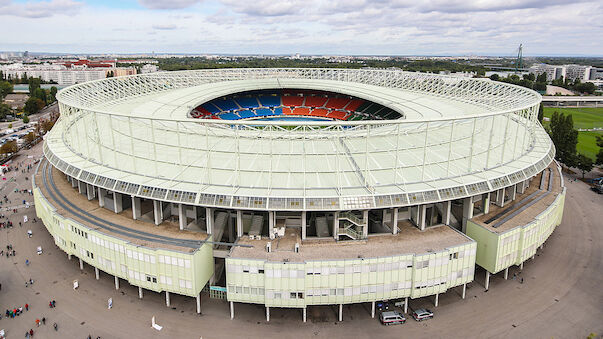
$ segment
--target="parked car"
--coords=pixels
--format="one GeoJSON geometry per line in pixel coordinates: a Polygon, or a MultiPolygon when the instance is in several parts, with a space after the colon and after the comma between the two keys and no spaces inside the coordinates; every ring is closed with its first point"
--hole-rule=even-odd
{"type": "Polygon", "coordinates": [[[599,194],[603,194],[603,187],[601,186],[592,186],[590,189],[599,194]]]}
{"type": "Polygon", "coordinates": [[[377,307],[379,311],[388,310],[389,310],[390,306],[388,301],[382,301],[377,303],[377,307]]]}
{"type": "Polygon", "coordinates": [[[406,318],[404,317],[402,313],[395,311],[389,311],[385,312],[380,313],[380,322],[384,325],[389,325],[402,324],[406,322],[406,318]]]}
{"type": "Polygon", "coordinates": [[[414,310],[412,314],[413,318],[417,321],[421,321],[427,319],[433,318],[434,315],[433,312],[427,309],[416,309],[418,310],[414,310]]]}

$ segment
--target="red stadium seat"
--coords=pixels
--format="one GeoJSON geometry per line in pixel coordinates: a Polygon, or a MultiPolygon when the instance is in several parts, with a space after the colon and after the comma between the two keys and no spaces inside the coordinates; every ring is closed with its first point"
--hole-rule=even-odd
{"type": "Polygon", "coordinates": [[[295,115],[310,115],[309,108],[296,107],[298,108],[294,108],[293,113],[295,115]]]}
{"type": "Polygon", "coordinates": [[[305,106],[310,107],[323,107],[326,102],[328,98],[323,97],[319,96],[307,96],[305,102],[305,106]]]}
{"type": "Polygon", "coordinates": [[[341,120],[345,120],[346,117],[348,113],[347,112],[339,111],[331,111],[328,115],[327,117],[336,119],[341,120]]]}
{"type": "Polygon", "coordinates": [[[293,115],[292,109],[288,107],[283,107],[283,114],[286,115],[293,115]]]}
{"type": "Polygon", "coordinates": [[[325,107],[333,109],[343,109],[351,100],[347,98],[329,98],[328,102],[325,105],[325,107]]]}
{"type": "Polygon", "coordinates": [[[295,107],[302,106],[304,99],[304,97],[296,96],[282,96],[282,102],[284,106],[293,107],[295,107]]]}
{"type": "Polygon", "coordinates": [[[316,109],[314,109],[311,113],[312,116],[316,116],[327,117],[328,111],[328,110],[320,108],[316,109]]]}
{"type": "Polygon", "coordinates": [[[345,105],[345,109],[349,111],[356,111],[364,102],[363,100],[355,99],[353,99],[346,107],[345,105]]]}

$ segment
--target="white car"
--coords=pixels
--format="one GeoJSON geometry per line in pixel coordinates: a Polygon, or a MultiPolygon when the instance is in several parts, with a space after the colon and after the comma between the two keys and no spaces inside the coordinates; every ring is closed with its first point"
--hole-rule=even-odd
{"type": "Polygon", "coordinates": [[[433,318],[434,315],[433,312],[427,309],[416,309],[412,314],[413,318],[417,321],[421,321],[427,319],[433,318]]]}

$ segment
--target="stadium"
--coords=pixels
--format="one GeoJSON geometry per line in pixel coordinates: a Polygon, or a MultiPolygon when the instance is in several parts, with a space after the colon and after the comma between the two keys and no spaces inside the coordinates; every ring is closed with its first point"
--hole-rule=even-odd
{"type": "Polygon", "coordinates": [[[61,117],[44,140],[44,156],[33,179],[36,210],[60,250],[94,267],[98,279],[101,271],[114,277],[117,289],[122,280],[138,288],[141,299],[145,290],[164,293],[169,307],[171,293],[197,298],[197,313],[201,310],[200,292],[229,301],[231,319],[237,302],[264,305],[268,321],[271,307],[301,309],[304,322],[308,306],[337,305],[340,321],[344,304],[370,303],[372,317],[378,300],[400,300],[406,312],[410,299],[432,296],[437,307],[439,294],[458,287],[464,299],[467,284],[474,280],[476,265],[485,271],[484,287],[488,290],[489,276],[503,271],[506,279],[510,265],[523,265],[547,239],[562,219],[565,191],[560,169],[554,161],[555,148],[537,118],[541,96],[530,89],[483,79],[471,79],[395,70],[347,69],[220,69],[155,73],[98,80],[68,87],[58,93],[61,117]]]}

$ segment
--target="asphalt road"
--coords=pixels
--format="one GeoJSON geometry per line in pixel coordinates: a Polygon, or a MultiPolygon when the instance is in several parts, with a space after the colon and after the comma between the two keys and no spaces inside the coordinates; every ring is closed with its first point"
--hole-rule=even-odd
{"type": "MultiPolygon", "coordinates": [[[[527,261],[520,276],[524,278],[524,284],[511,278],[520,269],[512,267],[509,280],[503,280],[502,273],[491,278],[489,291],[485,292],[483,286],[484,272],[477,269],[475,282],[469,284],[465,301],[460,298],[461,288],[452,289],[440,296],[440,306],[433,309],[432,298],[411,300],[410,307],[430,306],[434,311],[435,319],[418,323],[410,318],[405,325],[385,327],[370,317],[370,304],[344,306],[343,322],[337,322],[337,307],[315,306],[308,308],[308,322],[303,324],[300,311],[291,309],[271,309],[271,321],[266,323],[264,307],[254,305],[235,304],[235,320],[230,320],[227,302],[202,296],[202,315],[196,315],[194,298],[171,295],[172,308],[166,308],[163,294],[145,291],[143,300],[138,299],[138,289],[121,280],[121,290],[115,291],[113,277],[102,272],[100,281],[95,281],[93,268],[88,265],[80,272],[77,257],[71,261],[57,248],[41,223],[28,223],[21,228],[0,229],[0,249],[10,242],[17,253],[17,257],[0,257],[0,310],[29,303],[31,310],[15,319],[0,319],[0,325],[10,338],[24,335],[24,331],[34,328],[36,338],[85,338],[88,334],[105,338],[302,338],[311,337],[342,338],[585,338],[592,331],[600,336],[603,332],[603,228],[603,195],[596,195],[582,182],[569,182],[563,221],[534,259],[527,261]],[[159,332],[149,327],[153,315],[164,329],[159,332]],[[47,317],[47,325],[36,329],[34,320],[43,316],[47,317]],[[36,281],[33,287],[25,287],[24,282],[31,277],[36,281]],[[71,284],[75,278],[79,281],[80,288],[74,291],[71,284]],[[57,307],[49,310],[47,302],[56,299],[57,307]],[[35,254],[36,246],[42,246],[45,252],[40,256],[35,254]],[[107,310],[108,297],[113,297],[113,309],[107,310]],[[58,323],[59,331],[55,332],[49,324],[58,323]],[[28,228],[34,232],[33,238],[26,238],[28,228]],[[25,266],[25,258],[31,259],[31,265],[25,266]]],[[[16,187],[26,187],[31,183],[18,174],[15,181],[4,182],[4,192],[11,192],[16,187]]],[[[21,208],[16,216],[10,216],[15,224],[27,214],[30,220],[34,215],[33,208],[21,208]]],[[[31,201],[33,197],[22,194],[10,193],[11,205],[20,205],[23,199],[31,201]]],[[[41,154],[41,144],[28,151],[41,154]]]]}

